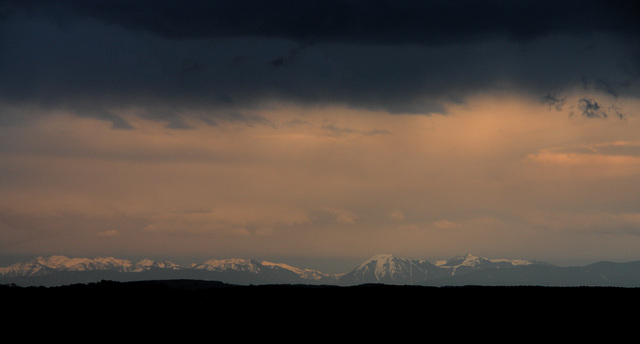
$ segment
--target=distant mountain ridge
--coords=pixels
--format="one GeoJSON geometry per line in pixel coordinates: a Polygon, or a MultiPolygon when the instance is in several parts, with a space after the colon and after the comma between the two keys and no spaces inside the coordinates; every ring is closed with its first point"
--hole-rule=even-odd
{"type": "Polygon", "coordinates": [[[480,285],[603,286],[640,287],[640,262],[619,263],[601,262],[581,267],[560,267],[546,263],[515,259],[490,259],[467,254],[434,263],[425,260],[404,258],[388,254],[377,254],[347,273],[337,274],[324,273],[316,270],[294,267],[286,264],[242,258],[212,259],[186,266],[167,261],[158,262],[150,259],[143,259],[137,262],[111,257],[85,258],[71,258],[60,255],[37,258],[31,261],[0,268],[0,284],[14,284],[28,286],[51,286],[107,280],[124,281],[170,279],[189,279],[212,280],[234,284],[316,284],[335,285],[382,284],[435,286],[480,285]]]}
{"type": "Polygon", "coordinates": [[[478,271],[510,268],[535,264],[544,264],[524,260],[512,259],[488,259],[467,254],[444,261],[434,263],[424,260],[413,260],[388,254],[379,254],[372,257],[350,272],[340,278],[340,282],[349,284],[368,283],[405,284],[417,284],[421,285],[447,278],[452,278],[458,275],[478,271]]]}
{"type": "Polygon", "coordinates": [[[219,280],[230,283],[244,284],[281,283],[335,283],[335,275],[323,273],[318,271],[293,267],[283,263],[261,262],[251,259],[238,258],[222,259],[211,259],[200,263],[196,263],[186,266],[167,261],[159,262],[148,259],[143,259],[136,263],[130,260],[111,257],[85,258],[71,258],[60,255],[55,255],[48,257],[39,257],[31,261],[11,265],[7,267],[0,267],[0,283],[12,283],[22,285],[54,285],[92,282],[104,279],[110,279],[127,281],[147,279],[186,278],[212,280],[219,280]]]}

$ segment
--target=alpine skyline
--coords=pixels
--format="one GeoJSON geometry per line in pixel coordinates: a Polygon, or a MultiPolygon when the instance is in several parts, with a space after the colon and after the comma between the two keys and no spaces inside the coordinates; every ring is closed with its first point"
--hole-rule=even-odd
{"type": "Polygon", "coordinates": [[[180,263],[230,257],[275,261],[331,273],[342,272],[381,251],[409,258],[434,260],[470,252],[485,257],[511,257],[571,266],[603,261],[640,261],[640,25],[633,1],[357,1],[247,1],[3,0],[0,6],[0,267],[38,256],[114,256],[132,259],[159,257],[180,263]]]}

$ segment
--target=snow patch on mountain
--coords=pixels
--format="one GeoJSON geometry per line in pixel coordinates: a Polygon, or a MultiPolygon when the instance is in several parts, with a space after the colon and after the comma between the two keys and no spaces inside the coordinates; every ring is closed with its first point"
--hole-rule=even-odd
{"type": "Polygon", "coordinates": [[[276,267],[291,271],[305,279],[310,280],[320,280],[324,278],[330,278],[333,276],[330,274],[322,273],[322,272],[315,270],[303,268],[299,268],[291,266],[287,264],[281,263],[276,263],[265,261],[264,260],[261,264],[268,267],[276,267]]]}
{"type": "Polygon", "coordinates": [[[451,270],[452,277],[459,270],[494,268],[504,268],[518,266],[529,265],[535,263],[530,261],[518,259],[491,259],[480,257],[467,253],[467,254],[455,257],[445,261],[438,261],[435,265],[439,267],[451,270]]]}
{"type": "Polygon", "coordinates": [[[443,261],[437,261],[435,265],[446,267],[469,266],[477,266],[487,262],[496,264],[503,263],[516,266],[517,265],[529,265],[534,263],[532,261],[517,259],[494,259],[484,258],[472,255],[468,253],[467,254],[455,257],[449,260],[443,261]]]}
{"type": "Polygon", "coordinates": [[[162,269],[179,270],[183,268],[183,267],[170,261],[157,262],[150,259],[142,259],[131,268],[130,269],[131,272],[138,272],[147,271],[151,269],[162,269]]]}
{"type": "Polygon", "coordinates": [[[191,265],[195,269],[200,269],[210,271],[222,271],[229,270],[249,272],[253,273],[257,273],[262,272],[263,268],[260,263],[252,259],[234,258],[228,259],[214,259],[208,260],[200,264],[191,265]]]}

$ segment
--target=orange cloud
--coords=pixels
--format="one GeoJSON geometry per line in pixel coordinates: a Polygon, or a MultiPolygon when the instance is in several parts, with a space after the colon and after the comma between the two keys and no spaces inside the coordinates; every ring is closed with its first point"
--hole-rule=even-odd
{"type": "Polygon", "coordinates": [[[137,117],[134,109],[120,113],[135,130],[113,130],[102,121],[59,114],[19,126],[0,127],[0,221],[0,233],[16,251],[28,236],[35,247],[50,245],[35,235],[56,227],[57,248],[73,249],[77,233],[90,233],[83,241],[106,251],[145,242],[144,250],[159,252],[172,248],[202,255],[218,250],[242,253],[351,254],[366,255],[388,247],[435,250],[434,244],[467,253],[467,246],[498,248],[501,241],[515,244],[530,237],[532,228],[559,226],[535,220],[535,214],[552,210],[563,213],[610,207],[632,207],[640,191],[633,181],[639,172],[638,125],[631,116],[625,121],[589,121],[550,110],[536,100],[484,95],[448,109],[446,116],[397,115],[338,107],[307,108],[278,104],[259,112],[271,125],[220,122],[215,126],[189,121],[189,129],[168,129],[161,123],[137,117]]]}

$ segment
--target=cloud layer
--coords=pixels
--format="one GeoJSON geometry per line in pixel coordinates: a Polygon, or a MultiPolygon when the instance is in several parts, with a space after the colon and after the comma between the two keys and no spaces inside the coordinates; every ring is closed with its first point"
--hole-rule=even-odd
{"type": "Polygon", "coordinates": [[[6,52],[0,64],[0,89],[3,102],[32,103],[75,111],[80,115],[110,120],[115,128],[130,128],[117,114],[124,108],[139,108],[145,116],[165,121],[171,126],[182,127],[181,117],[196,109],[216,107],[215,114],[208,114],[209,123],[242,117],[242,112],[275,100],[314,105],[339,104],[394,113],[442,113],[447,103],[460,102],[477,93],[497,91],[526,92],[537,99],[548,94],[560,97],[576,89],[593,89],[618,97],[638,94],[637,80],[640,75],[637,10],[627,1],[521,1],[433,1],[427,2],[301,1],[257,1],[22,1],[5,4],[0,45],[6,52]]]}

